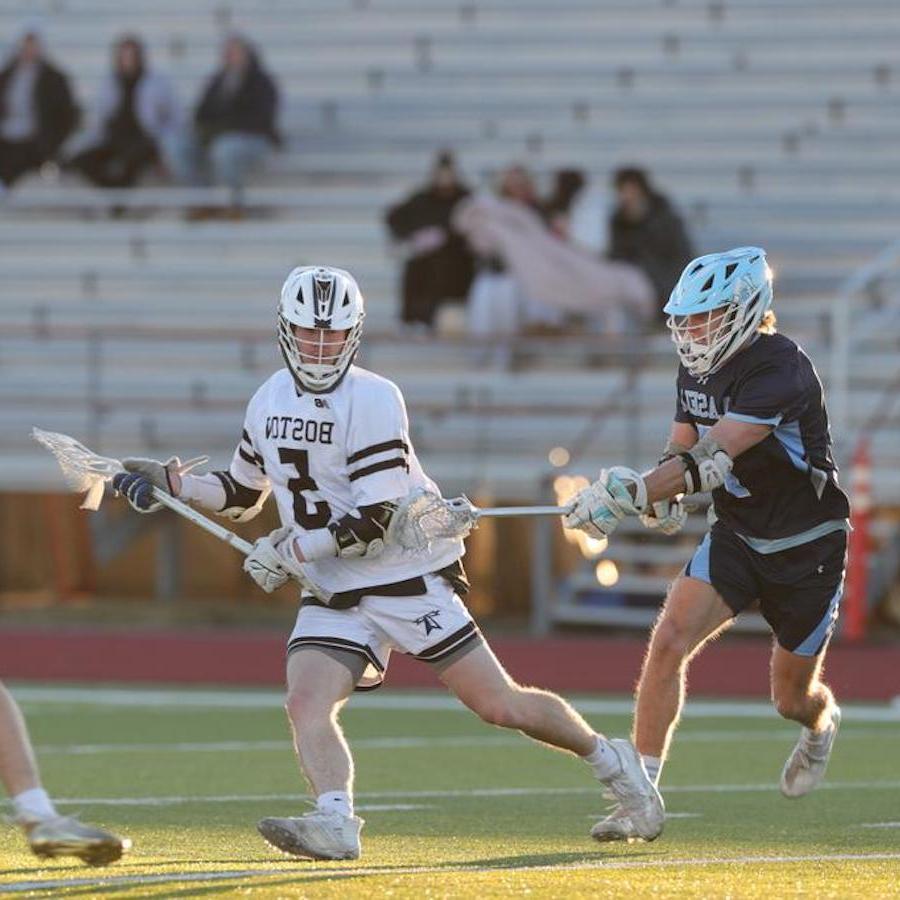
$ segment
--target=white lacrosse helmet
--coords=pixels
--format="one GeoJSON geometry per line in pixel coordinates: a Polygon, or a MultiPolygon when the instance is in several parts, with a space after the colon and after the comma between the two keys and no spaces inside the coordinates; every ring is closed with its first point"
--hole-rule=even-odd
{"type": "Polygon", "coordinates": [[[352,363],[359,346],[364,316],[364,300],[356,281],[348,271],[328,266],[306,266],[296,268],[289,274],[283,286],[278,308],[278,341],[285,362],[302,390],[312,393],[326,393],[338,386],[352,363]],[[315,338],[300,341],[294,331],[294,326],[305,329],[314,329],[318,332],[315,338]],[[346,337],[342,334],[329,340],[329,332],[346,332],[346,337]]]}
{"type": "Polygon", "coordinates": [[[747,341],[757,330],[773,299],[772,276],[763,248],[749,246],[699,257],[688,264],[674,288],[664,309],[668,316],[667,322],[681,362],[693,377],[705,378],[721,368],[747,341]],[[698,317],[705,312],[705,319],[698,317]]]}

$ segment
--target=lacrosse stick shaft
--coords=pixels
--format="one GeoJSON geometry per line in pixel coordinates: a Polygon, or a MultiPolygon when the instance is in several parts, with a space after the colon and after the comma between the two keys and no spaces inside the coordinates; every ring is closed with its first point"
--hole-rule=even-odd
{"type": "Polygon", "coordinates": [[[487,517],[543,516],[566,515],[572,510],[572,506],[522,506],[518,507],[492,507],[475,509],[475,514],[478,518],[487,517]]]}
{"type": "Polygon", "coordinates": [[[251,544],[233,532],[209,519],[190,506],[172,496],[156,486],[153,491],[154,498],[172,511],[195,524],[209,533],[232,546],[246,556],[254,549],[251,544]]]}
{"type": "MultiPolygon", "coordinates": [[[[203,515],[187,504],[177,499],[158,487],[154,487],[153,492],[154,498],[178,515],[191,522],[241,552],[244,556],[248,556],[253,550],[253,545],[225,527],[218,524],[203,515]]],[[[285,569],[293,579],[312,592],[309,582],[290,560],[286,559],[282,563],[285,569]]],[[[328,597],[316,594],[327,602],[328,597]]]]}

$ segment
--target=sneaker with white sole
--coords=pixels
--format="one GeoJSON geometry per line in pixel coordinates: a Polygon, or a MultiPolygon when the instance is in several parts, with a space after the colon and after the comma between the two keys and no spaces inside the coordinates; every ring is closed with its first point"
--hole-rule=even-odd
{"type": "MultiPolygon", "coordinates": [[[[619,757],[622,768],[621,772],[603,782],[618,806],[618,812],[630,822],[634,838],[649,841],[656,839],[662,832],[665,820],[665,809],[662,797],[647,773],[640,756],[633,744],[626,739],[612,739],[610,743],[619,757]]],[[[594,832],[605,820],[592,828],[592,835],[601,840],[594,832]]]]}
{"type": "Polygon", "coordinates": [[[780,788],[783,795],[788,798],[795,799],[804,796],[813,790],[823,780],[841,720],[841,712],[839,707],[835,706],[832,711],[831,726],[823,735],[814,735],[805,727],[794,749],[786,762],[781,775],[780,788]]]}
{"type": "Polygon", "coordinates": [[[53,858],[63,856],[74,856],[91,866],[103,866],[117,861],[131,846],[131,841],[91,825],[87,825],[72,817],[57,816],[53,818],[42,820],[33,824],[20,822],[26,830],[28,842],[35,855],[42,858],[53,858]]]}
{"type": "Polygon", "coordinates": [[[257,828],[262,837],[274,848],[288,855],[309,859],[328,860],[358,859],[361,853],[360,832],[365,821],[356,816],[345,816],[339,813],[315,810],[300,817],[280,818],[265,818],[259,821],[257,828]]]}

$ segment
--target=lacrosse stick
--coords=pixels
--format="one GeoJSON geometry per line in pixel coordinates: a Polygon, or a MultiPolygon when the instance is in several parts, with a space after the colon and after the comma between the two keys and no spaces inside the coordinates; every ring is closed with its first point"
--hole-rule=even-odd
{"type": "Polygon", "coordinates": [[[408,550],[427,550],[433,541],[443,539],[456,539],[466,537],[481,517],[542,516],[559,516],[568,514],[573,506],[534,506],[478,508],[464,496],[446,499],[423,488],[413,492],[399,504],[388,529],[388,539],[408,550]]]}
{"type": "MultiPolygon", "coordinates": [[[[80,509],[98,510],[103,497],[105,483],[111,481],[115,475],[126,471],[120,461],[96,454],[70,436],[59,433],[50,432],[34,427],[31,435],[52,453],[61,467],[66,482],[75,493],[87,492],[80,509]]],[[[160,488],[153,487],[153,498],[176,513],[239,551],[246,557],[253,551],[253,545],[228,529],[214,522],[160,488]]],[[[286,571],[307,590],[324,600],[323,590],[312,584],[307,577],[286,559],[283,564],[286,571]]]]}

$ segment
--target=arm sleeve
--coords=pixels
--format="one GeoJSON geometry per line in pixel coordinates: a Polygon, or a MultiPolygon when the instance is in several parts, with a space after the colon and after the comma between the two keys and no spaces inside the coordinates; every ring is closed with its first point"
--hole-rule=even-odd
{"type": "Polygon", "coordinates": [[[795,360],[776,357],[765,361],[748,372],[739,382],[726,416],[737,421],[776,427],[783,422],[795,420],[802,414],[808,399],[801,372],[795,360]]]}
{"type": "Polygon", "coordinates": [[[406,496],[410,492],[409,463],[411,450],[407,414],[400,390],[390,382],[383,382],[376,385],[372,393],[354,405],[348,431],[346,464],[355,506],[359,508],[406,496]]]}

